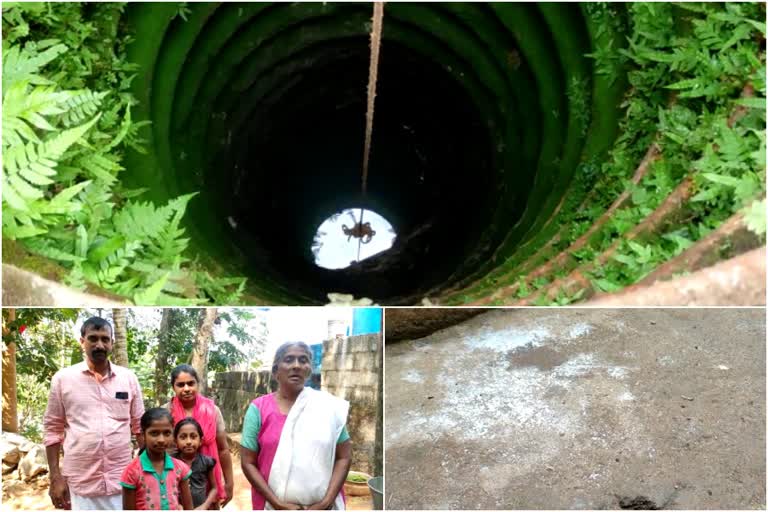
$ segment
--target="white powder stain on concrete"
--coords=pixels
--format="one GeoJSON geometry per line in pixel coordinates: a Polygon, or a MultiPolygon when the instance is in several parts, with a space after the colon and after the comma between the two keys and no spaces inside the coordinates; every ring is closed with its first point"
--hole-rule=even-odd
{"type": "MultiPolygon", "coordinates": [[[[544,371],[532,366],[509,369],[503,361],[493,357],[488,359],[488,364],[483,364],[477,353],[457,351],[441,373],[444,377],[439,380],[442,390],[438,411],[418,415],[410,410],[408,420],[399,423],[408,430],[406,439],[431,435],[448,435],[452,438],[470,440],[505,438],[516,435],[520,428],[549,430],[555,436],[580,430],[583,419],[589,416],[590,397],[583,393],[584,383],[578,379],[588,375],[620,380],[626,377],[628,368],[607,364],[592,353],[578,354],[552,370],[544,371]],[[544,395],[557,387],[567,390],[572,405],[563,405],[561,400],[552,400],[544,395]]],[[[410,368],[400,378],[406,382],[421,383],[425,379],[420,372],[410,368]]],[[[388,426],[388,437],[391,442],[401,437],[402,432],[388,426]]],[[[621,400],[634,400],[630,392],[625,391],[619,395],[621,400]]]]}
{"type": "Polygon", "coordinates": [[[527,346],[534,347],[540,346],[542,341],[552,336],[548,329],[541,327],[535,327],[531,329],[518,329],[496,330],[487,327],[483,327],[478,334],[471,336],[466,336],[463,343],[472,349],[488,349],[500,352],[504,352],[518,348],[527,346]]]}
{"type": "Polygon", "coordinates": [[[616,366],[610,366],[605,368],[608,375],[615,379],[624,379],[627,375],[628,370],[626,367],[616,366]]]}
{"type": "Polygon", "coordinates": [[[618,402],[619,401],[626,402],[630,401],[634,401],[635,399],[634,395],[630,392],[626,391],[622,393],[617,397],[618,402]]]}
{"type": "Polygon", "coordinates": [[[603,362],[593,354],[582,353],[576,356],[557,367],[553,370],[553,374],[558,377],[567,378],[574,378],[594,373],[603,372],[612,378],[617,379],[625,379],[628,369],[625,367],[608,364],[603,362]]]}
{"type": "Polygon", "coordinates": [[[577,356],[567,361],[554,369],[553,373],[556,377],[565,378],[570,378],[582,376],[591,372],[598,366],[594,354],[578,354],[577,356]]]}
{"type": "Polygon", "coordinates": [[[402,377],[402,380],[413,383],[424,383],[424,378],[418,371],[411,369],[406,372],[402,377]]]}
{"type": "MultiPolygon", "coordinates": [[[[507,351],[528,347],[568,345],[589,335],[594,328],[588,323],[567,324],[554,320],[546,323],[541,321],[513,328],[494,328],[488,325],[464,324],[442,343],[430,346],[427,338],[414,351],[429,370],[401,372],[402,380],[416,383],[417,375],[433,376],[438,388],[424,393],[438,397],[422,406],[416,400],[412,410],[401,414],[397,421],[387,423],[387,447],[419,444],[433,446],[439,451],[442,440],[480,442],[487,446],[496,446],[505,453],[485,454],[490,457],[476,476],[479,486],[491,494],[503,489],[513,480],[539,471],[548,464],[570,459],[578,455],[562,452],[564,440],[589,439],[598,446],[609,447],[617,435],[621,436],[623,445],[630,451],[646,451],[649,443],[632,416],[634,397],[627,387],[626,377],[633,368],[615,365],[592,353],[578,353],[555,368],[542,370],[535,366],[510,367],[506,358],[507,351]],[[594,407],[605,407],[594,389],[599,389],[615,400],[616,412],[613,419],[619,431],[606,432],[603,426],[594,424],[594,407]],[[425,361],[439,354],[438,360],[425,361]]],[[[443,460],[438,468],[443,478],[453,478],[463,465],[454,460],[443,460]]]]}
{"type": "Polygon", "coordinates": [[[403,438],[407,441],[414,436],[417,432],[421,431],[426,427],[427,419],[425,416],[414,411],[407,411],[403,413],[402,419],[399,423],[405,427],[404,429],[397,429],[387,428],[387,442],[391,444],[396,444],[396,442],[403,438]]]}
{"type": "MultiPolygon", "coordinates": [[[[487,365],[468,364],[468,360],[454,366],[455,385],[445,387],[439,413],[430,414],[427,420],[426,429],[432,432],[442,432],[458,439],[504,439],[514,435],[517,428],[568,429],[575,416],[557,411],[541,398],[548,384],[546,377],[540,370],[529,367],[510,372],[501,364],[487,365]]],[[[462,354],[458,358],[466,360],[466,355],[462,354]]]]}
{"type": "Polygon", "coordinates": [[[584,323],[580,323],[571,327],[567,333],[567,337],[572,340],[579,338],[588,334],[592,331],[592,326],[588,324],[584,323]]]}

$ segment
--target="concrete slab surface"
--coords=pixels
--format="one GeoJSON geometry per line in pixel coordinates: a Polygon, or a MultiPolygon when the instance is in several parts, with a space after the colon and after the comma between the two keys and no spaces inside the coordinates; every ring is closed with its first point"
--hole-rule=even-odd
{"type": "Polygon", "coordinates": [[[385,359],[385,439],[386,507],[390,509],[765,509],[766,463],[765,309],[536,309],[494,310],[421,339],[387,344],[385,359]]]}

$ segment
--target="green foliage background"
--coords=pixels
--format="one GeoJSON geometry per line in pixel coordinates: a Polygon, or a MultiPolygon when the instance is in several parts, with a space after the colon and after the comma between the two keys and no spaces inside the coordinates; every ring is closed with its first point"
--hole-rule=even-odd
{"type": "Polygon", "coordinates": [[[143,151],[137,130],[144,124],[131,121],[131,108],[137,102],[129,91],[136,67],[125,59],[125,49],[132,39],[119,22],[125,3],[3,3],[3,153],[2,186],[3,238],[20,241],[31,252],[54,260],[68,270],[64,282],[82,290],[90,283],[144,305],[238,304],[245,285],[245,278],[215,278],[184,255],[189,243],[181,223],[188,203],[196,194],[183,195],[160,206],[139,199],[146,189],[125,189],[121,183],[122,161],[127,150],[143,151]]]}
{"type": "MultiPolygon", "coordinates": [[[[483,279],[448,299],[447,304],[471,303],[505,286],[517,283],[516,293],[509,300],[522,299],[568,275],[572,268],[559,268],[546,275],[528,279],[529,272],[578,240],[625,190],[631,191],[631,204],[613,212],[608,222],[580,250],[569,253],[580,265],[588,266],[619,239],[619,248],[608,263],[586,272],[597,291],[614,292],[638,281],[662,263],[678,255],[738,212],[744,212],[746,224],[755,234],[765,237],[766,131],[765,3],[751,2],[702,3],[640,2],[624,4],[597,2],[584,4],[583,11],[599,29],[596,38],[612,29],[627,40],[609,39],[587,55],[594,63],[594,72],[615,81],[626,74],[630,86],[621,105],[623,113],[617,138],[604,161],[582,161],[574,178],[574,190],[588,191],[590,197],[578,208],[562,211],[553,222],[548,235],[515,254],[483,279]],[[640,240],[621,240],[624,235],[654,212],[685,178],[693,179],[694,193],[684,206],[679,220],[640,240]],[[660,155],[637,186],[630,180],[652,143],[659,145],[660,155]],[[558,238],[548,251],[536,252],[557,233],[558,238]]],[[[582,299],[585,289],[574,294],[562,293],[554,301],[544,296],[535,302],[540,305],[565,305],[582,299]]],[[[577,83],[569,87],[569,98],[586,109],[586,103],[577,96],[577,83]]],[[[728,247],[722,247],[723,258],[729,256],[728,247]]],[[[503,304],[499,299],[490,305],[503,304]]]]}
{"type": "MultiPolygon", "coordinates": [[[[78,340],[73,337],[73,329],[90,316],[100,316],[111,319],[112,310],[44,309],[18,308],[15,321],[6,324],[10,332],[2,338],[4,347],[12,341],[16,343],[17,391],[20,433],[38,442],[42,439],[42,417],[47,404],[51,378],[60,369],[82,361],[82,352],[78,340]],[[26,328],[23,334],[18,333],[22,325],[26,328]]],[[[247,359],[247,354],[257,353],[263,347],[268,333],[264,319],[251,311],[235,308],[218,311],[218,322],[223,325],[226,338],[217,337],[216,330],[209,346],[208,373],[225,371],[247,359]]],[[[162,310],[153,310],[158,322],[139,318],[135,310],[127,309],[127,349],[130,368],[137,374],[147,408],[155,402],[155,366],[157,362],[159,321],[162,310]]],[[[173,309],[173,318],[166,347],[168,357],[165,364],[168,369],[189,361],[198,324],[201,309],[173,309]]],[[[171,397],[160,397],[162,403],[171,397]]],[[[7,309],[3,315],[7,319],[7,309]]]]}
{"type": "MultiPolygon", "coordinates": [[[[159,205],[141,200],[144,189],[126,190],[119,179],[126,150],[143,151],[138,132],[141,125],[130,118],[136,101],[129,91],[136,69],[124,56],[132,37],[120,23],[125,3],[4,3],[3,8],[3,239],[20,241],[32,253],[53,259],[66,269],[65,282],[80,289],[93,284],[143,305],[237,304],[241,301],[246,279],[213,277],[186,254],[188,242],[181,224],[192,193],[159,205]]],[[[765,235],[765,129],[766,125],[765,2],[611,4],[599,2],[584,4],[583,11],[593,25],[622,36],[599,44],[587,57],[593,61],[595,73],[614,81],[627,76],[629,87],[624,99],[620,134],[604,161],[582,161],[575,174],[576,188],[594,191],[594,198],[581,208],[563,212],[553,226],[563,233],[554,249],[563,250],[580,237],[624,190],[631,190],[631,206],[618,210],[586,247],[572,255],[587,264],[649,216],[686,177],[693,180],[695,190],[680,221],[643,240],[623,241],[609,263],[591,271],[589,277],[599,291],[615,291],[640,280],[660,264],[676,256],[738,212],[744,212],[747,224],[756,234],[765,235]],[[663,154],[637,186],[629,182],[636,167],[654,140],[663,154]],[[738,108],[744,111],[735,123],[729,120],[738,108]]],[[[516,298],[522,298],[563,276],[557,273],[525,282],[518,268],[541,244],[519,251],[454,301],[469,302],[503,285],[520,282],[516,298]]],[[[584,135],[590,128],[588,86],[575,78],[564,92],[575,106],[576,120],[584,135]]],[[[566,304],[580,299],[580,294],[559,296],[555,304],[566,304]]],[[[184,20],[189,11],[185,3],[178,3],[178,16],[184,20]]]]}

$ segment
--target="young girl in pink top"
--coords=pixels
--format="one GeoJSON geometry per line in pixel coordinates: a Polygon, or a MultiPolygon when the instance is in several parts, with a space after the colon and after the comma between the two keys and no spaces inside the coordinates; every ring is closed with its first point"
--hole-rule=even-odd
{"type": "Polygon", "coordinates": [[[173,419],[169,412],[162,408],[153,408],[146,411],[141,419],[141,427],[145,448],[126,468],[121,476],[120,483],[123,488],[123,510],[189,510],[193,508],[192,499],[188,480],[191,476],[191,470],[185,463],[168,455],[166,450],[175,445],[173,419]]]}

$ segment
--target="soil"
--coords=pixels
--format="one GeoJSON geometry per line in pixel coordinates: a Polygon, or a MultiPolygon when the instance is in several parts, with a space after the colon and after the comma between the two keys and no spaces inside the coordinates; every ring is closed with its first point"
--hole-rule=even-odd
{"type": "Polygon", "coordinates": [[[387,509],[766,509],[765,309],[535,309],[493,310],[425,338],[387,345],[385,391],[387,509]]]}
{"type": "MultiPolygon", "coordinates": [[[[45,477],[38,482],[30,483],[19,483],[14,485],[13,496],[9,497],[3,492],[3,510],[55,510],[48,496],[48,481],[45,477]]],[[[235,492],[233,498],[223,510],[252,510],[251,502],[250,485],[242,472],[239,455],[235,452],[233,456],[234,488],[235,492]]],[[[371,510],[373,506],[372,498],[369,496],[347,497],[347,510],[371,510]]],[[[3,481],[4,490],[9,482],[3,481]]]]}

